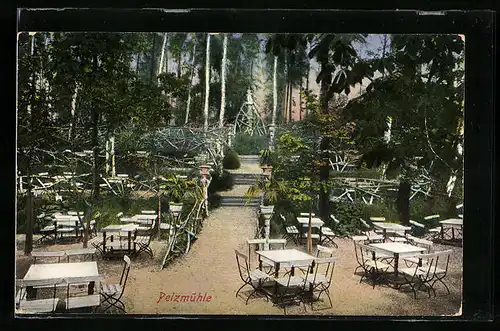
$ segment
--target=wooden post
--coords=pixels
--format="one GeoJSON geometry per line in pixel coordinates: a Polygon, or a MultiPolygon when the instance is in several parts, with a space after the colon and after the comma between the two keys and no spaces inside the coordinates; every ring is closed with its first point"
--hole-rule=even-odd
{"type": "Polygon", "coordinates": [[[107,177],[109,174],[109,161],[110,157],[109,152],[109,140],[106,140],[105,151],[106,158],[105,173],[107,177]]]}
{"type": "Polygon", "coordinates": [[[308,225],[309,225],[308,232],[307,245],[308,253],[311,254],[312,254],[312,199],[310,202],[309,220],[308,225]]]}
{"type": "Polygon", "coordinates": [[[113,135],[110,140],[111,142],[111,167],[112,177],[115,177],[116,175],[115,158],[115,138],[113,135]]]}

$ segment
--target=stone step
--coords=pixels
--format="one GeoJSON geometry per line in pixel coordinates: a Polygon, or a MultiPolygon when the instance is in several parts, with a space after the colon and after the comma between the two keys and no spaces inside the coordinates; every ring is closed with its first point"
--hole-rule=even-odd
{"type": "Polygon", "coordinates": [[[260,162],[260,156],[258,155],[239,155],[240,163],[246,163],[259,164],[260,162]]]}
{"type": "Polygon", "coordinates": [[[239,196],[223,196],[221,200],[221,206],[259,206],[260,204],[260,200],[259,198],[255,198],[249,199],[245,197],[239,196]]]}

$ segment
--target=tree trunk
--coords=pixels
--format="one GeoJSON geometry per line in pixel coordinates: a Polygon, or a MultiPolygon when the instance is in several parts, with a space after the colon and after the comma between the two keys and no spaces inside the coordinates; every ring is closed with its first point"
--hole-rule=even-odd
{"type": "MultiPolygon", "coordinates": [[[[164,67],[163,68],[165,54],[165,50],[166,42],[168,37],[168,33],[164,33],[162,48],[159,64],[157,75],[158,76],[163,73],[164,67]]],[[[158,85],[160,82],[158,77],[158,79],[158,85]]]]}
{"type": "Polygon", "coordinates": [[[78,94],[78,85],[75,85],[75,90],[72,98],[71,107],[71,116],[70,127],[68,135],[69,142],[70,142],[72,146],[73,144],[75,133],[74,133],[76,125],[76,102],[78,94]]]}
{"type": "Polygon", "coordinates": [[[278,56],[274,56],[274,60],[273,79],[273,101],[272,120],[272,125],[276,125],[277,102],[277,72],[278,56]]]}
{"type": "Polygon", "coordinates": [[[26,214],[26,228],[25,241],[24,254],[29,256],[33,248],[33,233],[34,229],[33,206],[32,200],[31,179],[31,175],[29,165],[26,170],[27,187],[26,188],[26,204],[25,208],[26,214]]]}
{"type": "Polygon", "coordinates": [[[196,44],[196,36],[195,34],[193,38],[194,41],[192,53],[191,68],[189,85],[188,86],[188,96],[186,108],[185,120],[184,124],[187,124],[189,120],[189,113],[190,109],[191,97],[192,82],[194,75],[195,64],[196,44]]]}
{"type": "Polygon", "coordinates": [[[282,113],[283,121],[286,123],[288,119],[288,100],[289,88],[288,90],[289,85],[287,84],[285,84],[285,90],[283,104],[283,115],[282,113]]]}
{"type": "MultiPolygon", "coordinates": [[[[326,189],[327,184],[329,180],[330,167],[328,161],[328,152],[322,152],[328,149],[330,144],[330,140],[328,136],[324,136],[321,140],[320,147],[321,152],[322,164],[319,169],[320,175],[320,181],[322,185],[320,185],[324,188],[320,190],[319,199],[320,215],[325,222],[329,216],[329,198],[328,193],[326,189]]],[[[326,95],[328,88],[328,84],[324,79],[321,83],[320,99],[321,107],[324,114],[328,114],[328,100],[326,99],[326,95]]]]}
{"type": "MultiPolygon", "coordinates": [[[[92,207],[95,202],[99,197],[100,193],[100,187],[98,181],[99,172],[98,174],[99,155],[98,136],[99,114],[97,107],[98,103],[92,100],[91,115],[92,125],[91,136],[93,153],[92,176],[92,182],[91,201],[90,203],[92,207]]],[[[83,247],[86,248],[88,240],[88,230],[90,227],[90,221],[91,215],[85,215],[86,219],[86,226],[84,229],[83,247]]],[[[97,55],[93,55],[93,72],[95,76],[98,69],[98,62],[97,55]]]]}
{"type": "Polygon", "coordinates": [[[228,41],[227,34],[224,34],[223,45],[223,53],[221,73],[221,101],[219,121],[219,127],[222,128],[224,124],[225,107],[226,81],[226,73],[227,51],[227,43],[228,41]]]}
{"type": "Polygon", "coordinates": [[[137,54],[136,63],[136,75],[139,75],[139,65],[141,57],[141,54],[137,54]]]}
{"type": "Polygon", "coordinates": [[[156,82],[156,66],[157,68],[156,59],[156,33],[153,34],[153,39],[151,53],[151,63],[150,74],[150,78],[153,83],[156,82]]]}
{"type": "MultiPolygon", "coordinates": [[[[309,89],[309,84],[310,66],[310,60],[308,56],[307,65],[307,69],[306,82],[306,86],[305,88],[307,92],[309,89]]],[[[307,54],[309,54],[310,50],[310,44],[308,41],[307,46],[307,54]]],[[[304,113],[305,117],[308,115],[307,112],[308,111],[306,107],[305,114],[304,113]]]]}
{"type": "Polygon", "coordinates": [[[293,87],[291,83],[289,83],[289,107],[288,105],[289,111],[289,122],[292,122],[293,120],[293,87]]]}
{"type": "Polygon", "coordinates": [[[177,78],[180,78],[182,74],[182,45],[179,45],[179,48],[177,56],[177,78]]]}
{"type": "Polygon", "coordinates": [[[209,102],[209,98],[210,76],[210,35],[211,34],[207,33],[206,54],[205,75],[205,100],[203,117],[204,119],[204,125],[203,127],[205,132],[208,131],[208,118],[209,102]]]}
{"type": "Polygon", "coordinates": [[[301,122],[302,118],[302,94],[303,88],[302,83],[303,81],[301,80],[300,88],[299,93],[299,119],[301,122]]]}
{"type": "Polygon", "coordinates": [[[400,224],[405,225],[409,225],[410,215],[410,202],[411,186],[409,182],[405,181],[401,181],[399,185],[397,201],[397,207],[399,216],[400,224]]]}

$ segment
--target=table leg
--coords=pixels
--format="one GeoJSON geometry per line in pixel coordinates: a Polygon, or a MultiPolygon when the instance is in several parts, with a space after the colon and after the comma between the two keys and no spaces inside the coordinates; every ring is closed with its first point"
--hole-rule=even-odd
{"type": "Polygon", "coordinates": [[[128,251],[129,255],[131,251],[131,233],[132,232],[128,231],[128,251]]]}
{"type": "Polygon", "coordinates": [[[275,263],[275,277],[277,278],[279,274],[280,265],[279,263],[275,263]]]}
{"type": "Polygon", "coordinates": [[[452,240],[456,239],[455,238],[454,233],[454,227],[452,227],[452,240]]]}
{"type": "Polygon", "coordinates": [[[398,269],[399,259],[399,255],[400,254],[396,253],[394,255],[395,260],[394,263],[394,270],[395,276],[397,279],[398,275],[398,269]]]}
{"type": "Polygon", "coordinates": [[[442,223],[441,226],[441,239],[444,240],[444,227],[442,223]]]}
{"type": "Polygon", "coordinates": [[[102,231],[103,233],[103,249],[102,247],[103,252],[103,256],[105,255],[106,251],[106,231],[102,231]]]}
{"type": "Polygon", "coordinates": [[[319,230],[319,243],[322,244],[322,227],[320,227],[319,230]]]}
{"type": "Polygon", "coordinates": [[[94,294],[94,292],[95,282],[93,281],[89,283],[88,290],[88,295],[90,295],[94,294]]]}
{"type": "Polygon", "coordinates": [[[384,242],[387,242],[387,234],[386,229],[383,229],[383,232],[384,242]]]}
{"type": "Polygon", "coordinates": [[[262,270],[262,262],[260,254],[259,256],[259,270],[263,271],[262,270]]]}
{"type": "Polygon", "coordinates": [[[294,273],[295,269],[293,265],[291,268],[291,272],[290,270],[291,274],[291,276],[294,276],[294,273]]]}
{"type": "Polygon", "coordinates": [[[26,299],[32,299],[36,298],[37,294],[37,289],[30,286],[26,287],[26,299]]]}

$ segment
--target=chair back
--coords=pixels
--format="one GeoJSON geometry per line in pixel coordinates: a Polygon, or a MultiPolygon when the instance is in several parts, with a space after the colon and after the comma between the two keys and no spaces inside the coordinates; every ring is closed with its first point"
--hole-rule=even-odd
{"type": "MultiPolygon", "coordinates": [[[[306,268],[307,270],[304,277],[302,277],[304,281],[300,283],[299,288],[301,288],[301,290],[305,290],[305,288],[308,283],[312,278],[313,272],[311,272],[316,265],[316,264],[315,260],[314,260],[310,262],[298,261],[294,261],[290,262],[288,266],[291,268],[306,268]]],[[[283,295],[286,293],[286,289],[290,289],[290,284],[292,279],[298,277],[296,276],[292,276],[292,272],[288,273],[288,278],[286,287],[285,291],[283,295]]]]}
{"type": "Polygon", "coordinates": [[[335,268],[336,258],[331,257],[327,257],[325,258],[316,258],[315,261],[315,265],[313,278],[312,283],[315,284],[317,279],[317,275],[319,274],[324,276],[327,282],[326,287],[329,287],[330,285],[334,269],[335,268]],[[322,270],[319,269],[324,269],[324,274],[322,270]],[[322,267],[326,266],[326,268],[322,267]]]}
{"type": "Polygon", "coordinates": [[[364,219],[360,218],[359,219],[362,225],[365,229],[366,230],[372,229],[371,228],[371,227],[364,219]]]}
{"type": "Polygon", "coordinates": [[[239,272],[241,279],[245,282],[247,282],[250,277],[249,266],[248,261],[248,257],[242,253],[237,250],[235,250],[236,259],[239,272]]]}
{"type": "MultiPolygon", "coordinates": [[[[63,278],[53,278],[55,279],[32,280],[16,279],[16,287],[22,289],[27,287],[48,286],[53,286],[53,304],[52,311],[54,311],[56,307],[57,302],[56,300],[57,286],[61,284],[66,284],[67,280],[63,278]]],[[[23,296],[19,296],[19,298],[16,297],[16,306],[19,306],[23,296]]]]}
{"type": "Polygon", "coordinates": [[[386,220],[386,218],[384,217],[370,217],[370,219],[369,217],[370,221],[375,222],[385,222],[386,220]]]}
{"type": "Polygon", "coordinates": [[[450,257],[453,251],[451,250],[445,250],[447,251],[442,251],[426,254],[422,254],[417,256],[420,260],[418,270],[425,272],[425,278],[430,279],[434,277],[438,272],[445,275],[447,274],[450,257]],[[427,261],[427,264],[422,266],[422,261],[427,261]]]}
{"type": "Polygon", "coordinates": [[[333,249],[321,245],[317,245],[317,257],[322,257],[319,255],[323,255],[326,257],[332,257],[334,252],[333,249]]]}
{"type": "Polygon", "coordinates": [[[126,255],[124,255],[124,265],[121,276],[119,285],[120,284],[122,288],[122,292],[123,294],[126,285],[129,273],[131,266],[131,262],[130,258],[126,255]]]}
{"type": "Polygon", "coordinates": [[[331,216],[330,214],[330,218],[335,222],[335,224],[339,225],[340,224],[340,220],[339,220],[335,217],[336,216],[332,214],[331,216]]]}
{"type": "Polygon", "coordinates": [[[431,252],[433,246],[433,242],[428,240],[423,239],[416,237],[413,236],[409,234],[407,234],[406,237],[410,244],[420,247],[426,248],[429,253],[431,252]]]}
{"type": "Polygon", "coordinates": [[[270,250],[277,249],[285,249],[287,242],[287,240],[285,239],[268,239],[267,242],[269,244],[269,248],[270,250]]]}

